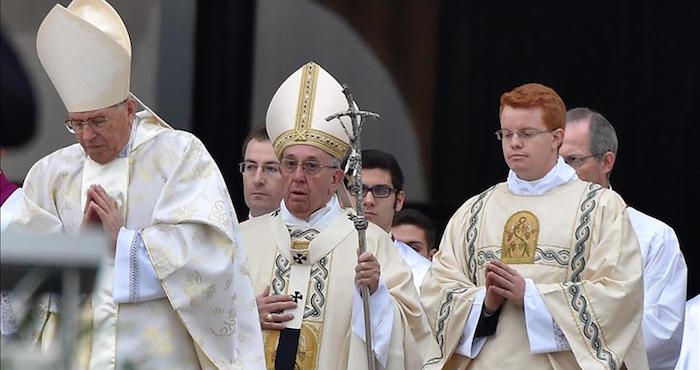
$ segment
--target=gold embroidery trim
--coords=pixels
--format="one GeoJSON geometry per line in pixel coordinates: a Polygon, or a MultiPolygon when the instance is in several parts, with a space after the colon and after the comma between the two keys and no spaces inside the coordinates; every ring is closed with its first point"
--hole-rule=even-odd
{"type": "MultiPolygon", "coordinates": [[[[325,304],[321,311],[321,319],[303,319],[301,329],[295,363],[295,370],[313,370],[317,369],[325,315],[325,304]]],[[[266,367],[268,369],[274,369],[280,334],[280,330],[263,330],[263,337],[266,367]]],[[[304,246],[308,247],[310,242],[306,241],[292,241],[292,249],[296,250],[304,246]]],[[[306,306],[310,305],[312,294],[307,293],[312,290],[313,281],[310,281],[306,296],[305,302],[306,306]]],[[[332,261],[332,254],[329,254],[328,263],[329,269],[332,261]]],[[[327,296],[328,286],[326,284],[326,289],[323,293],[327,296]]],[[[285,293],[287,293],[289,284],[285,285],[285,293]]]]}
{"type": "Polygon", "coordinates": [[[309,241],[292,241],[291,249],[296,250],[308,250],[310,243],[309,241]]]}
{"type": "Polygon", "coordinates": [[[343,158],[349,148],[348,144],[337,138],[322,131],[311,128],[319,71],[319,67],[314,63],[307,63],[304,67],[302,74],[300,83],[294,129],[283,132],[273,143],[274,150],[278,157],[286,147],[295,143],[300,143],[315,146],[329,153],[337,158],[343,158]]]}
{"type": "Polygon", "coordinates": [[[312,122],[314,105],[315,101],[316,87],[318,79],[318,66],[314,63],[309,63],[304,66],[301,80],[298,98],[294,130],[296,134],[294,140],[297,141],[302,141],[306,140],[306,132],[310,127],[311,120],[312,122]]]}
{"type": "Polygon", "coordinates": [[[532,212],[526,211],[518,211],[509,217],[504,227],[503,238],[501,249],[501,259],[504,263],[515,264],[530,264],[534,262],[535,254],[535,249],[537,245],[539,230],[539,222],[536,216],[532,212]]]}
{"type": "MultiPolygon", "coordinates": [[[[317,364],[322,333],[323,322],[305,322],[302,323],[295,363],[295,369],[304,370],[313,370],[317,369],[317,364]]],[[[264,330],[264,341],[266,368],[271,369],[275,368],[276,353],[280,335],[280,331],[276,330],[264,330]]]]}

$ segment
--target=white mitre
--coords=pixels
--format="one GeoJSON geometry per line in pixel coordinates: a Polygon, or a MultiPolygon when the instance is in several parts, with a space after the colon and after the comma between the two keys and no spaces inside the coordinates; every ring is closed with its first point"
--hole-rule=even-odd
{"type": "MultiPolygon", "coordinates": [[[[266,116],[266,128],[277,157],[281,159],[284,149],[290,146],[302,144],[314,146],[323,150],[339,160],[343,160],[349,151],[349,138],[343,126],[352,131],[352,125],[350,120],[347,116],[341,117],[343,125],[336,119],[326,122],[326,117],[348,110],[348,103],[340,83],[330,74],[314,62],[309,62],[296,71],[286,79],[276,91],[269,104],[266,116]]],[[[341,182],[336,191],[342,207],[351,207],[352,203],[345,185],[341,182]]]]}
{"type": "MultiPolygon", "coordinates": [[[[349,151],[349,139],[344,129],[337,119],[326,121],[326,117],[347,110],[348,104],[341,85],[335,78],[317,64],[309,62],[296,71],[285,80],[274,94],[268,107],[266,118],[266,127],[277,157],[280,158],[285,148],[292,145],[303,144],[318,147],[341,161],[349,151]]],[[[349,117],[342,117],[343,122],[350,131],[352,127],[349,117]]]]}
{"type": "Polygon", "coordinates": [[[65,8],[59,4],[55,5],[40,25],[37,35],[37,50],[40,61],[69,112],[83,112],[106,108],[124,101],[129,95],[131,64],[131,43],[126,27],[115,10],[105,0],[75,0],[65,8]]]}

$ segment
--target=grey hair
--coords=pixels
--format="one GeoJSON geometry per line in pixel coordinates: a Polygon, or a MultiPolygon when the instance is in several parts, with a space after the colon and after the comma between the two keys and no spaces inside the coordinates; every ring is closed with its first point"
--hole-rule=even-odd
{"type": "MultiPolygon", "coordinates": [[[[618,140],[616,132],[611,123],[601,114],[591,109],[584,107],[577,107],[567,111],[566,118],[567,124],[589,119],[590,123],[589,134],[589,150],[599,161],[605,153],[610,152],[617,157],[618,145],[618,140]]],[[[609,180],[611,171],[607,175],[609,180]]]]}
{"type": "Polygon", "coordinates": [[[618,140],[615,129],[609,121],[601,114],[588,108],[580,107],[571,109],[567,113],[567,123],[571,123],[585,119],[590,119],[589,142],[589,149],[591,153],[599,157],[607,152],[611,152],[617,156],[618,144],[618,140]]]}
{"type": "Polygon", "coordinates": [[[341,160],[337,158],[333,157],[331,162],[331,166],[333,166],[337,168],[341,168],[341,160]]]}

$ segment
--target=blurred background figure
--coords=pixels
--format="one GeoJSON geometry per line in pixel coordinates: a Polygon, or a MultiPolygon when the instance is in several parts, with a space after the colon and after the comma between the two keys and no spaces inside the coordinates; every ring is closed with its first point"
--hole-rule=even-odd
{"type": "Polygon", "coordinates": [[[428,216],[416,209],[406,208],[399,211],[395,214],[391,230],[392,235],[398,240],[408,245],[424,257],[431,260],[433,255],[437,252],[436,239],[436,230],[434,225],[428,216]]]}
{"type": "MultiPolygon", "coordinates": [[[[36,115],[34,94],[25,69],[14,49],[5,38],[4,32],[0,32],[0,84],[1,88],[0,99],[0,122],[1,126],[0,145],[0,161],[2,158],[5,150],[19,147],[27,143],[35,131],[35,119],[36,115]]],[[[2,228],[4,230],[7,224],[16,211],[17,201],[21,196],[22,192],[18,185],[8,180],[0,165],[0,204],[2,228]]]]}
{"type": "MultiPolygon", "coordinates": [[[[35,115],[36,117],[34,95],[24,67],[15,51],[6,39],[4,33],[0,29],[0,162],[6,149],[19,147],[29,141],[35,130],[35,115]]],[[[0,230],[4,231],[7,225],[17,212],[23,192],[18,185],[8,180],[0,165],[0,230]]],[[[17,331],[15,317],[6,292],[0,292],[0,334],[4,337],[8,337],[17,331]]]]}

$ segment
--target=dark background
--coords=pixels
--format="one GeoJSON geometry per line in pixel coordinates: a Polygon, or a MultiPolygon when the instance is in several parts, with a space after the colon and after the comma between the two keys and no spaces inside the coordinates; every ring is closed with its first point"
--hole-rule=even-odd
{"type": "MultiPolygon", "coordinates": [[[[420,141],[422,164],[429,178],[430,199],[427,203],[407,204],[427,212],[435,221],[440,235],[449,217],[468,197],[505,178],[507,171],[499,144],[491,133],[497,129],[500,94],[526,82],[540,82],[558,91],[568,108],[585,105],[604,114],[615,126],[621,143],[611,183],[630,205],[671,225],[676,231],[689,268],[689,298],[700,292],[700,256],[695,245],[699,239],[697,183],[700,135],[696,110],[698,105],[700,31],[698,6],[696,1],[534,2],[405,1],[393,0],[378,2],[342,0],[319,1],[350,23],[392,73],[409,106],[420,141]]],[[[241,181],[234,165],[220,165],[239,162],[241,144],[249,128],[241,122],[250,122],[250,95],[254,31],[255,4],[251,2],[199,1],[197,12],[193,131],[202,139],[222,169],[240,216],[245,216],[241,181]]]]}

